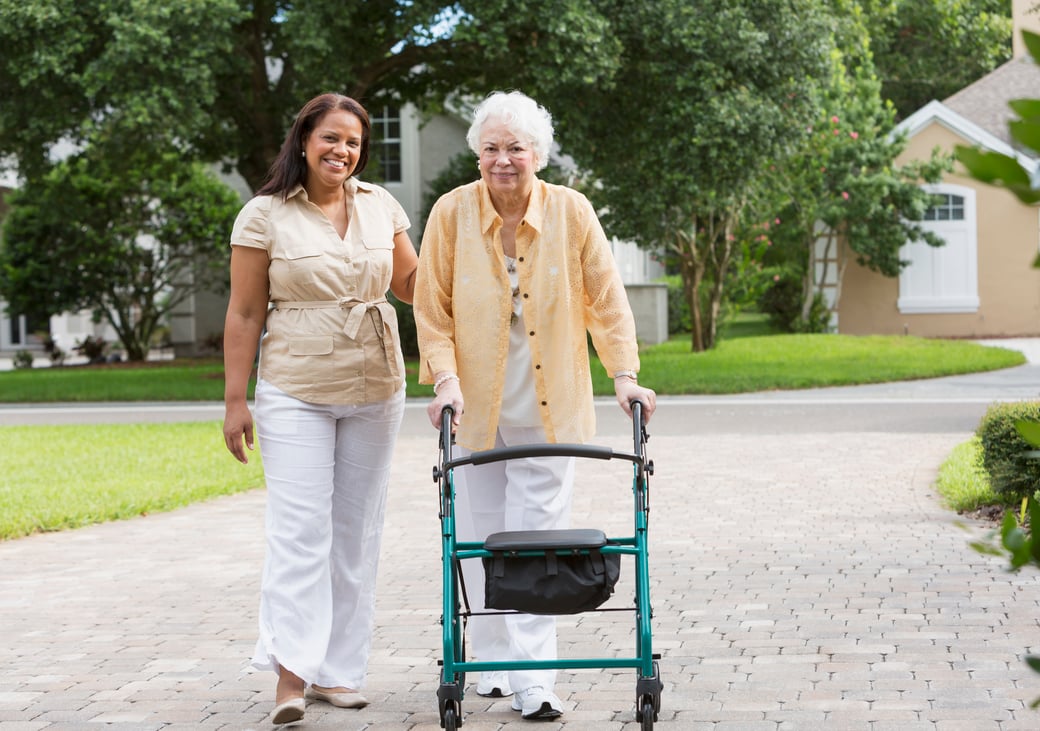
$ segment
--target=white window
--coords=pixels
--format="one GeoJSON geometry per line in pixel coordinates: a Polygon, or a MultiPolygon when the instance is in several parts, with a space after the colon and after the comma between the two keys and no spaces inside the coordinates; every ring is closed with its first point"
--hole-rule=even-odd
{"type": "Polygon", "coordinates": [[[377,167],[382,183],[402,183],[402,149],[400,108],[393,106],[385,106],[380,110],[376,111],[371,118],[372,132],[372,156],[377,167]]]}
{"type": "Polygon", "coordinates": [[[922,227],[936,234],[946,242],[944,246],[933,247],[921,241],[908,244],[901,249],[900,257],[911,262],[900,274],[898,308],[901,313],[960,313],[977,311],[979,306],[977,272],[977,242],[975,190],[962,186],[942,184],[924,187],[936,196],[935,203],[927,212],[922,227]]]}

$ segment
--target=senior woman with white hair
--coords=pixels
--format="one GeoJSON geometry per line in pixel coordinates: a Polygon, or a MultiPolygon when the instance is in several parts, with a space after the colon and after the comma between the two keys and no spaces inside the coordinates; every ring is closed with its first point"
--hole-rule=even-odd
{"type": "MultiPolygon", "coordinates": [[[[552,116],[528,96],[515,91],[491,93],[476,109],[466,140],[478,159],[480,179],[441,196],[430,213],[420,251],[414,305],[420,355],[420,382],[434,384],[435,397],[427,409],[432,424],[439,428],[444,407],[453,408],[459,456],[495,447],[547,442],[584,443],[594,435],[595,417],[586,332],[612,378],[618,403],[631,418],[631,401],[642,401],[647,421],[655,409],[655,393],[637,383],[639,360],[634,321],[611,249],[589,200],[575,190],[539,180],[535,174],[547,164],[553,136],[552,116]]],[[[574,458],[540,457],[458,468],[455,472],[457,539],[478,542],[498,531],[563,529],[569,525],[574,468],[574,458]]],[[[558,655],[554,616],[507,614],[475,616],[469,621],[471,653],[480,661],[553,659],[558,655]]],[[[554,669],[481,673],[476,693],[496,698],[513,694],[512,707],[526,719],[551,719],[563,714],[562,702],[554,693],[554,669]]],[[[467,592],[473,606],[483,607],[483,582],[481,562],[463,561],[467,592]]]]}

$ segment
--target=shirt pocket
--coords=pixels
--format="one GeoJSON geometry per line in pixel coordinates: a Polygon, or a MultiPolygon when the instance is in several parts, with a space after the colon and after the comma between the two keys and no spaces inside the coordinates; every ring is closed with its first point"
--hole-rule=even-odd
{"type": "Polygon", "coordinates": [[[393,223],[388,215],[383,215],[374,211],[359,212],[358,221],[362,244],[366,250],[390,250],[394,248],[394,230],[393,223]]]}
{"type": "Polygon", "coordinates": [[[334,349],[333,337],[330,335],[315,335],[311,336],[292,336],[289,340],[289,354],[293,356],[322,356],[332,354],[334,349]]]}
{"type": "Polygon", "coordinates": [[[283,249],[282,254],[285,260],[289,282],[296,286],[312,285],[322,281],[328,263],[321,249],[310,246],[288,246],[283,249]]]}
{"type": "Polygon", "coordinates": [[[368,250],[391,250],[395,246],[392,233],[388,233],[386,237],[382,236],[371,236],[367,235],[362,237],[363,246],[368,250]]]}
{"type": "Polygon", "coordinates": [[[324,250],[312,246],[300,245],[294,246],[287,246],[283,248],[282,253],[284,257],[290,264],[290,266],[306,266],[311,264],[322,256],[324,250]]]}

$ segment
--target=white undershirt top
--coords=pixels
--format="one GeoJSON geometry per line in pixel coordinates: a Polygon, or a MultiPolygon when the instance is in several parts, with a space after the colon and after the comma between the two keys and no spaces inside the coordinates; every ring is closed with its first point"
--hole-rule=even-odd
{"type": "Polygon", "coordinates": [[[502,397],[502,405],[499,423],[508,426],[538,426],[542,424],[538,408],[534,382],[532,361],[528,341],[524,325],[521,300],[519,296],[518,279],[515,258],[505,257],[513,294],[513,316],[511,320],[509,346],[502,397]]]}

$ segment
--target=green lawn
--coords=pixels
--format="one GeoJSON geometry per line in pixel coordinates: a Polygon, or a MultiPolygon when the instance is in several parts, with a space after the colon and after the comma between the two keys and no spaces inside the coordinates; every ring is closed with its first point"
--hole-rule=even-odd
{"type": "MultiPolygon", "coordinates": [[[[201,500],[259,487],[264,484],[258,452],[246,467],[233,460],[224,448],[219,421],[196,423],[72,426],[0,426],[0,540],[173,509],[201,500]]],[[[1022,364],[1026,358],[1016,351],[981,346],[965,341],[928,340],[914,337],[860,337],[829,335],[768,335],[761,320],[740,320],[712,352],[691,353],[688,335],[644,350],[640,381],[663,394],[713,394],[856,384],[932,377],[997,369],[1022,364]]],[[[125,401],[221,401],[224,375],[220,361],[211,359],[108,367],[73,366],[0,372],[0,401],[14,403],[125,401]]],[[[408,368],[408,395],[421,398],[431,396],[430,386],[418,386],[414,362],[408,368]]],[[[595,364],[594,383],[597,394],[613,394],[611,379],[595,364]]]]}
{"type": "Polygon", "coordinates": [[[243,466],[227,453],[223,441],[220,422],[70,426],[0,426],[0,541],[40,531],[54,531],[174,509],[202,500],[263,486],[260,453],[252,453],[249,465],[243,466]]]}
{"type": "MultiPolygon", "coordinates": [[[[721,340],[716,348],[704,353],[692,353],[688,335],[643,350],[640,381],[662,394],[719,394],[846,385],[926,378],[999,369],[1025,363],[1025,357],[1017,351],[981,346],[967,341],[926,339],[907,336],[779,335],[754,335],[721,340]]],[[[73,366],[0,372],[0,403],[25,403],[115,401],[220,401],[223,397],[223,367],[218,359],[176,361],[135,366],[128,364],[95,367],[73,366]]],[[[432,388],[417,383],[417,363],[407,363],[407,392],[410,397],[431,397],[432,388]]],[[[597,395],[613,394],[612,381],[596,361],[593,365],[594,388],[597,395]]]]}

